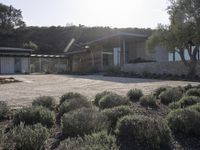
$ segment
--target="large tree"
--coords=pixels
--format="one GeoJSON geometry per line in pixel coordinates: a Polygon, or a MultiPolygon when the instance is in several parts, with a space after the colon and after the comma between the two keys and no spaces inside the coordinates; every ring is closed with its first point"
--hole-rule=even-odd
{"type": "Polygon", "coordinates": [[[168,13],[170,16],[170,25],[159,25],[158,28],[147,41],[147,46],[149,50],[153,51],[158,44],[159,44],[163,46],[170,52],[177,52],[180,56],[185,66],[187,66],[189,71],[188,73],[190,77],[194,77],[196,73],[197,59],[197,54],[199,50],[200,38],[200,0],[168,0],[170,1],[170,5],[168,8],[168,13]],[[190,59],[191,60],[186,60],[185,55],[184,56],[185,51],[189,51],[188,52],[190,59]]]}
{"type": "Polygon", "coordinates": [[[14,29],[21,27],[24,27],[25,25],[26,24],[22,21],[22,17],[21,10],[19,9],[17,9],[12,6],[8,6],[1,3],[0,4],[0,31],[2,32],[6,32],[11,30],[14,29]]]}

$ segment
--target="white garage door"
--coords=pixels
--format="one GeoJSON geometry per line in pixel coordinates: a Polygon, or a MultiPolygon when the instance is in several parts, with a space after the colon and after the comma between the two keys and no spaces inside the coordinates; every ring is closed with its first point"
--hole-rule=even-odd
{"type": "Polygon", "coordinates": [[[1,67],[1,74],[9,74],[14,73],[14,58],[12,57],[2,57],[0,58],[1,64],[0,62],[1,66],[0,69],[1,67]]]}

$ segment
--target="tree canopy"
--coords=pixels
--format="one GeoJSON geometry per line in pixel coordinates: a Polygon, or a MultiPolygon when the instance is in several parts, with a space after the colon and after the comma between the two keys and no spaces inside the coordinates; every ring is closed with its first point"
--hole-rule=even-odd
{"type": "Polygon", "coordinates": [[[199,52],[200,36],[200,1],[198,0],[170,0],[171,4],[168,8],[168,13],[170,16],[170,24],[169,26],[165,25],[159,25],[157,30],[150,36],[147,42],[147,46],[150,51],[153,51],[158,44],[158,43],[164,47],[169,51],[172,52],[176,52],[180,54],[181,59],[184,63],[189,69],[189,74],[191,75],[195,75],[196,71],[197,57],[196,58],[198,50],[199,52]],[[189,61],[186,60],[184,53],[187,50],[190,57],[189,61]]]}
{"type": "Polygon", "coordinates": [[[10,30],[15,28],[24,27],[25,25],[25,24],[22,20],[22,16],[21,12],[22,13],[20,9],[17,9],[12,6],[8,6],[1,3],[0,4],[0,32],[6,32],[10,31],[10,30]]]}

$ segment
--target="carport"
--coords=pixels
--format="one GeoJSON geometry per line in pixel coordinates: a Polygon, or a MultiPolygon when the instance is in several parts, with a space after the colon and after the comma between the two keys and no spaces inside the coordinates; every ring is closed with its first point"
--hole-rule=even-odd
{"type": "Polygon", "coordinates": [[[25,73],[29,72],[29,70],[30,56],[33,50],[31,49],[14,48],[8,47],[0,47],[0,74],[6,74],[21,73],[25,73]]]}

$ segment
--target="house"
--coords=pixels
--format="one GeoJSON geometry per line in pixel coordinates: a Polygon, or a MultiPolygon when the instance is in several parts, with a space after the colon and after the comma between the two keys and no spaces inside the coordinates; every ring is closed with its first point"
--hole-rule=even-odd
{"type": "Polygon", "coordinates": [[[20,73],[24,73],[29,72],[29,70],[30,56],[33,50],[29,49],[16,48],[6,47],[0,47],[0,74],[5,74],[20,73]]]}
{"type": "Polygon", "coordinates": [[[146,42],[148,37],[147,35],[131,33],[119,32],[114,34],[110,35],[85,43],[80,46],[81,45],[75,45],[70,49],[69,50],[65,55],[67,55],[69,59],[69,66],[70,70],[74,72],[81,71],[89,71],[91,68],[97,70],[101,71],[113,66],[122,67],[126,64],[136,62],[159,62],[168,61],[168,52],[163,49],[164,48],[158,47],[157,47],[155,52],[153,53],[148,52],[146,48],[146,42]]]}

